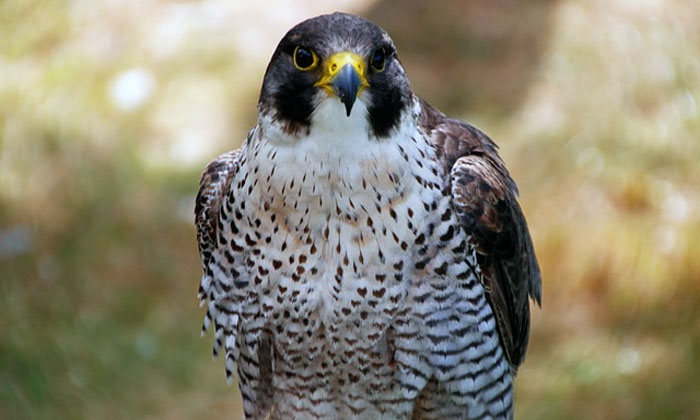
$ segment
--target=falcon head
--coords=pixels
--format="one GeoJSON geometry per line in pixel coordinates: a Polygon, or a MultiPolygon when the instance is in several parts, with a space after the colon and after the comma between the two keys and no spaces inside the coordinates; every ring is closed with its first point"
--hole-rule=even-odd
{"type": "Polygon", "coordinates": [[[343,13],[335,13],[309,19],[293,27],[283,38],[277,47],[267,68],[258,105],[259,115],[271,118],[288,136],[307,135],[322,125],[332,124],[340,131],[345,126],[351,127],[364,126],[375,138],[387,137],[398,125],[412,95],[406,75],[396,55],[395,45],[387,33],[377,25],[363,18],[343,13]]]}

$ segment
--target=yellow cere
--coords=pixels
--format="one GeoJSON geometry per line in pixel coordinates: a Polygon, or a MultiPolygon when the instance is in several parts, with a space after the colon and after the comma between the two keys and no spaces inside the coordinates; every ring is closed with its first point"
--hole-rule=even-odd
{"type": "Polygon", "coordinates": [[[322,87],[330,94],[335,94],[331,84],[335,76],[345,64],[349,64],[353,66],[360,78],[361,84],[357,92],[357,96],[359,97],[364,88],[369,86],[366,76],[366,66],[362,57],[355,53],[345,51],[334,54],[324,61],[323,66],[323,77],[314,86],[322,87]]]}

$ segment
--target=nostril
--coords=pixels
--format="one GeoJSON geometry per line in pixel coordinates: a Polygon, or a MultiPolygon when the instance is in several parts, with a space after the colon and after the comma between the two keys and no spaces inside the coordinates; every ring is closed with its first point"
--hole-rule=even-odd
{"type": "Polygon", "coordinates": [[[333,63],[331,66],[331,71],[336,71],[337,67],[337,64],[333,63]]]}

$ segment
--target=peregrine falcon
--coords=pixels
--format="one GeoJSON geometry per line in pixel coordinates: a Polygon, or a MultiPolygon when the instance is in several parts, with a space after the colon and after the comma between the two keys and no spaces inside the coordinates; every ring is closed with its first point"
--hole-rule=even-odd
{"type": "Polygon", "coordinates": [[[516,199],[518,189],[497,153],[497,145],[475,126],[447,117],[413,93],[390,36],[373,22],[350,14],[338,13],[311,18],[292,28],[282,39],[268,64],[258,104],[258,120],[241,147],[211,161],[202,175],[194,213],[203,272],[198,296],[207,309],[202,332],[214,324],[214,355],[224,352],[228,380],[237,371],[245,419],[337,419],[342,418],[385,419],[507,419],[513,417],[513,378],[524,357],[529,335],[529,297],[540,303],[541,287],[540,271],[523,213],[516,199]]]}

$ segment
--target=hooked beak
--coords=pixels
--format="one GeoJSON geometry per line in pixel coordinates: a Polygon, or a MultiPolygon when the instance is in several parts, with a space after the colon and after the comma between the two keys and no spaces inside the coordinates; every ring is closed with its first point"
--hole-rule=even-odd
{"type": "Polygon", "coordinates": [[[349,118],[354,103],[357,98],[365,87],[369,86],[365,74],[365,64],[361,57],[355,53],[345,52],[341,52],[333,55],[324,63],[323,72],[323,78],[315,85],[325,89],[328,94],[336,95],[345,106],[347,115],[349,118]]]}
{"type": "Polygon", "coordinates": [[[359,89],[361,85],[361,79],[353,66],[349,64],[345,64],[333,79],[332,84],[338,97],[345,106],[348,118],[350,116],[352,108],[358,94],[359,89]]]}

